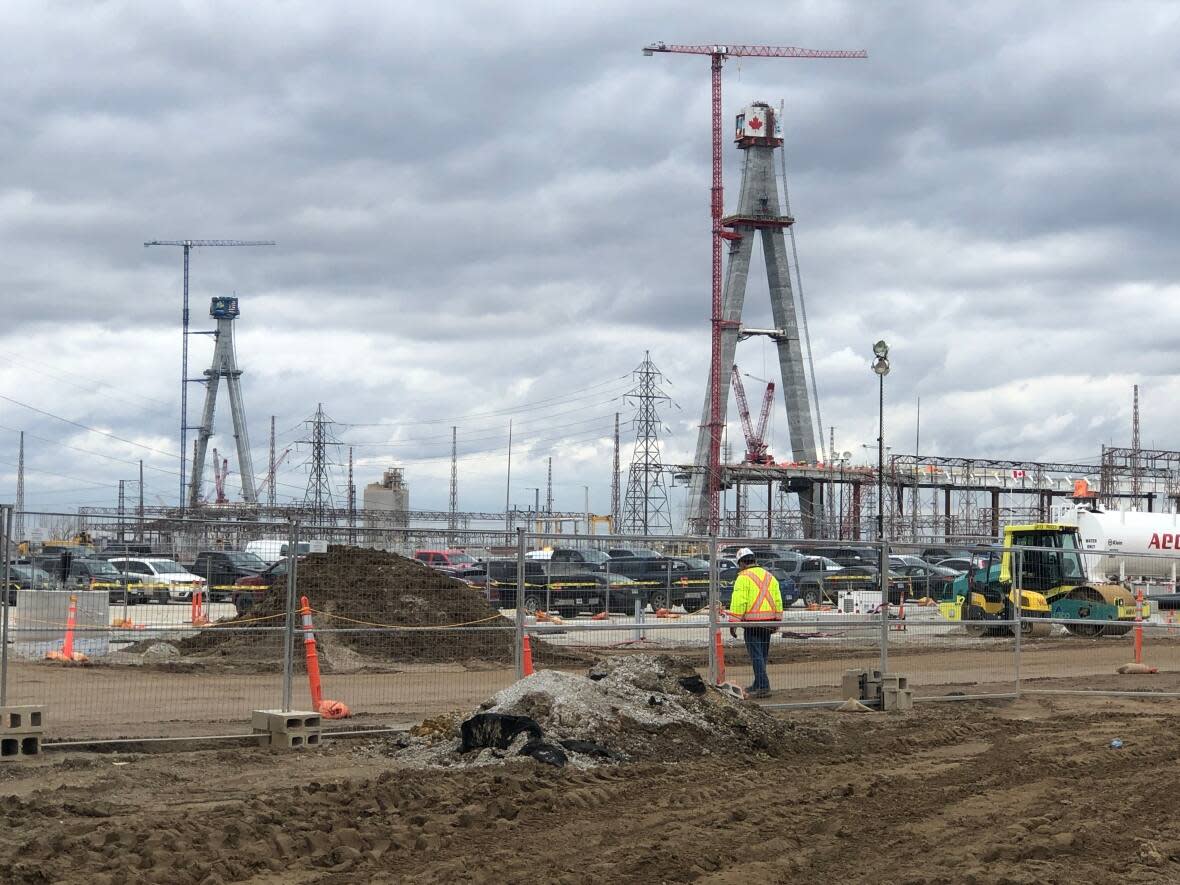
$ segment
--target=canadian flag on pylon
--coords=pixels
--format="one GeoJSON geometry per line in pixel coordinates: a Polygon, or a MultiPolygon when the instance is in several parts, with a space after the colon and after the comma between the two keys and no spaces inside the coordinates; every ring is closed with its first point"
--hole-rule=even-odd
{"type": "Polygon", "coordinates": [[[1022,469],[1013,469],[1011,472],[1013,478],[1018,479],[1022,479],[1026,477],[1026,471],[1022,469]]]}

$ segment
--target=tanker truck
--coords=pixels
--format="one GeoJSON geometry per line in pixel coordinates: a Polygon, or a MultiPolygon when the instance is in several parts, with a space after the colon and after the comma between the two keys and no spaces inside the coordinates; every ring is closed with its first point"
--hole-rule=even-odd
{"type": "Polygon", "coordinates": [[[1056,521],[1061,524],[1076,526],[1079,532],[1087,578],[1093,581],[1114,581],[1143,579],[1145,583],[1174,583],[1180,558],[1180,514],[1131,511],[1105,511],[1089,505],[1071,505],[1056,512],[1056,521]]]}

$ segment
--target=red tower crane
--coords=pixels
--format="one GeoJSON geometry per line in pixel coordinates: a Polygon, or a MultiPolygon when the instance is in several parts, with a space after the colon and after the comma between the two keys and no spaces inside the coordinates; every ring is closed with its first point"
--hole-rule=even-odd
{"type": "Polygon", "coordinates": [[[218,451],[214,446],[213,451],[213,467],[215,490],[215,504],[224,504],[229,501],[225,493],[225,484],[229,472],[228,467],[228,459],[223,458],[219,455],[218,451]]]}
{"type": "Polygon", "coordinates": [[[708,532],[715,535],[719,529],[720,457],[722,429],[720,398],[722,394],[721,371],[722,330],[725,323],[722,312],[722,240],[739,236],[734,232],[725,230],[721,224],[723,212],[721,69],[727,57],[824,58],[867,58],[866,50],[816,50],[803,48],[747,45],[682,45],[657,42],[643,48],[644,55],[650,56],[657,52],[706,55],[711,58],[712,131],[712,181],[710,207],[712,223],[712,286],[709,430],[710,446],[707,472],[708,532]]]}
{"type": "Polygon", "coordinates": [[[275,462],[273,471],[269,470],[258,488],[258,495],[261,496],[263,490],[270,484],[274,485],[276,473],[292,450],[292,447],[287,447],[275,462]]]}
{"type": "Polygon", "coordinates": [[[767,382],[757,426],[753,426],[744,387],[737,365],[732,366],[732,384],[738,405],[740,419],[747,446],[745,462],[750,464],[773,465],[773,460],[768,452],[768,445],[765,435],[774,396],[775,386],[773,382],[767,382]]]}

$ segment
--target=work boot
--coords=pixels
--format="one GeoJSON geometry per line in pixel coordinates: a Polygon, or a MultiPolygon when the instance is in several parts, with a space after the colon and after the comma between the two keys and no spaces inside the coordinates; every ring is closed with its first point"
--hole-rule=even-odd
{"type": "Polygon", "coordinates": [[[759,699],[768,698],[772,695],[770,689],[756,689],[749,692],[748,693],[750,697],[759,699]]]}

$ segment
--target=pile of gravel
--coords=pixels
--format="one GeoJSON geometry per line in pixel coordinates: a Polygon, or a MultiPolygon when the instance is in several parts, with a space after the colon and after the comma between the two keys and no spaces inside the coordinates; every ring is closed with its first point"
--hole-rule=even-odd
{"type": "MultiPolygon", "coordinates": [[[[835,740],[831,730],[782,721],[756,705],[706,687],[694,669],[666,655],[631,655],[600,661],[585,675],[543,669],[492,696],[475,713],[529,718],[540,727],[545,742],[557,746],[598,748],[590,753],[568,752],[569,763],[584,767],[613,762],[645,760],[676,761],[713,755],[754,754],[781,756],[810,752],[835,740]]],[[[521,747],[489,748],[463,754],[458,730],[465,717],[454,717],[447,728],[434,719],[431,729],[399,740],[388,749],[402,764],[435,767],[496,764],[520,760],[521,747]]]]}

